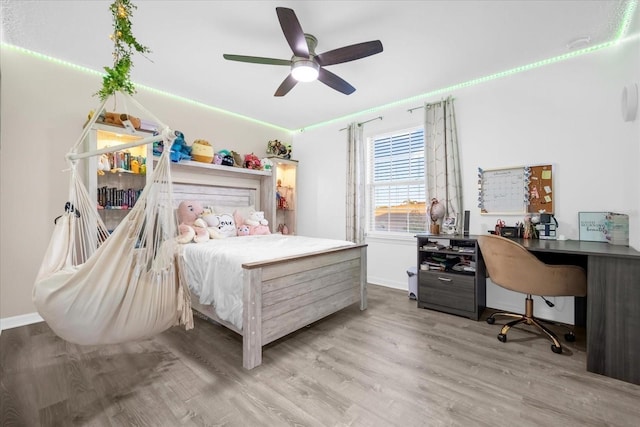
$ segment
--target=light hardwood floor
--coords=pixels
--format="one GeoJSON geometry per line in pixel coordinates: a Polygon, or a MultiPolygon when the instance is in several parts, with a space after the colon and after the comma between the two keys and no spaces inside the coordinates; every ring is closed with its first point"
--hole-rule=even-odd
{"type": "Polygon", "coordinates": [[[81,348],[61,340],[43,323],[3,331],[0,336],[1,426],[283,426],[443,426],[579,426],[592,425],[637,426],[640,420],[640,386],[585,372],[584,342],[568,343],[562,356],[551,353],[549,341],[523,328],[510,331],[507,344],[495,339],[500,326],[416,308],[403,291],[369,285],[369,309],[361,313],[355,305],[264,347],[263,364],[250,372],[242,368],[242,338],[226,329],[196,318],[196,329],[188,332],[176,327],[150,340],[120,345],[81,348]]]}

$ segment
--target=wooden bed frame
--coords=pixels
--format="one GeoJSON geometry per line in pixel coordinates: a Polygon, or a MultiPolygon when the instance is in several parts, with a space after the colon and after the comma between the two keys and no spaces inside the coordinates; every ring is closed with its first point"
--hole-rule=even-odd
{"type": "MultiPolygon", "coordinates": [[[[199,304],[196,297],[192,298],[192,309],[243,336],[243,368],[252,369],[262,363],[262,346],[358,302],[361,310],[367,309],[367,274],[366,245],[353,245],[296,256],[243,264],[243,329],[239,329],[230,323],[218,318],[212,306],[199,304]]],[[[182,200],[199,200],[206,204],[217,205],[266,207],[267,203],[259,203],[261,193],[263,198],[276,194],[268,188],[273,178],[266,174],[245,173],[243,169],[224,167],[196,169],[175,164],[172,168],[174,187],[174,200],[176,205],[182,200]]]]}

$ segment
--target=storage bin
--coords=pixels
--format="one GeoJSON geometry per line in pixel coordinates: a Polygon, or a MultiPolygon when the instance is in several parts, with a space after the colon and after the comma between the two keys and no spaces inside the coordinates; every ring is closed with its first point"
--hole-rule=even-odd
{"type": "Polygon", "coordinates": [[[412,266],[407,269],[408,281],[408,297],[412,300],[416,300],[417,298],[418,279],[417,268],[416,266],[412,266]]]}

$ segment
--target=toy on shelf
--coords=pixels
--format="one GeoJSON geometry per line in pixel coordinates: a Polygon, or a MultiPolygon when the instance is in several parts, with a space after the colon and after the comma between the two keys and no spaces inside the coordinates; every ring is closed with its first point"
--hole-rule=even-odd
{"type": "Polygon", "coordinates": [[[265,171],[266,170],[272,170],[273,166],[273,162],[271,159],[267,158],[263,158],[262,160],[261,158],[261,163],[265,171]]]}
{"type": "Polygon", "coordinates": [[[98,164],[97,168],[98,172],[98,175],[104,175],[105,170],[106,171],[110,171],[111,169],[110,161],[109,160],[109,156],[106,154],[102,154],[98,160],[98,164]]]}
{"type": "Polygon", "coordinates": [[[239,167],[243,167],[243,165],[244,163],[240,154],[232,150],[231,153],[232,156],[234,161],[234,165],[232,166],[239,167]]]}
{"type": "Polygon", "coordinates": [[[191,154],[194,161],[206,163],[212,163],[214,156],[214,152],[213,148],[209,142],[205,140],[201,139],[196,139],[193,143],[191,147],[191,154]]]}
{"type": "Polygon", "coordinates": [[[214,164],[218,164],[226,166],[234,166],[234,161],[233,156],[232,156],[230,151],[229,151],[225,149],[218,151],[214,156],[214,164]]]}
{"type": "Polygon", "coordinates": [[[257,170],[262,170],[262,164],[260,159],[252,153],[250,154],[246,154],[245,156],[244,163],[244,167],[248,169],[257,170]]]}
{"type": "Polygon", "coordinates": [[[170,159],[174,162],[178,162],[181,160],[191,160],[191,147],[188,146],[185,140],[184,135],[182,132],[176,130],[174,133],[176,137],[173,142],[171,148],[170,159]]]}
{"type": "Polygon", "coordinates": [[[266,149],[267,154],[279,157],[285,159],[291,159],[292,151],[291,145],[286,145],[278,140],[270,140],[267,145],[267,151],[266,149]]]}

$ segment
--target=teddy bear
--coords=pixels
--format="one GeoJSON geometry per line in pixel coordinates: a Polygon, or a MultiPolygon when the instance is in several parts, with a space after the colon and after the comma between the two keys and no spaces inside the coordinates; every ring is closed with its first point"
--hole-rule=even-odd
{"type": "Polygon", "coordinates": [[[188,243],[192,242],[199,243],[208,241],[210,237],[206,222],[200,217],[205,211],[203,207],[199,202],[193,201],[182,201],[178,207],[177,213],[179,225],[178,229],[179,233],[177,240],[180,243],[188,243]]]}

